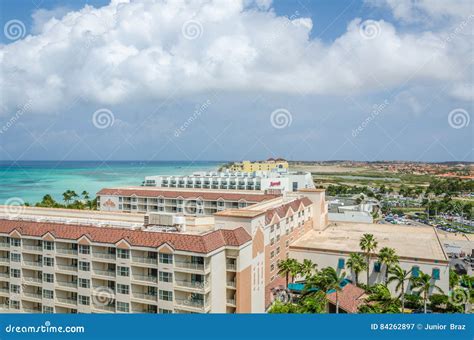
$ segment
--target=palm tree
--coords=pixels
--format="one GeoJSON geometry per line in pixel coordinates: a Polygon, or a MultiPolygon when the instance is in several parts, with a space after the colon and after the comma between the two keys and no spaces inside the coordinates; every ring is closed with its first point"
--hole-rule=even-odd
{"type": "Polygon", "coordinates": [[[365,260],[364,259],[362,255],[358,253],[351,253],[348,260],[346,264],[348,269],[354,272],[355,280],[355,284],[358,285],[358,279],[359,273],[367,269],[365,260]]]}
{"type": "Polygon", "coordinates": [[[398,255],[396,255],[396,253],[395,249],[387,247],[383,247],[380,251],[378,257],[380,263],[385,265],[385,271],[384,282],[387,283],[388,275],[389,271],[391,267],[399,262],[398,255]]]}
{"type": "Polygon", "coordinates": [[[366,257],[367,269],[366,268],[367,276],[367,287],[370,287],[369,281],[370,265],[370,260],[373,253],[376,249],[378,245],[378,243],[372,234],[363,234],[359,244],[362,251],[363,250],[364,252],[366,257]]]}
{"type": "Polygon", "coordinates": [[[386,282],[387,285],[393,282],[396,282],[395,291],[399,291],[400,289],[401,293],[400,295],[402,306],[402,313],[404,313],[405,297],[405,282],[406,282],[410,280],[411,271],[403,270],[398,264],[388,269],[391,275],[386,282]]]}
{"type": "Polygon", "coordinates": [[[336,305],[336,313],[339,313],[339,305],[338,292],[341,291],[341,284],[345,278],[347,273],[343,272],[338,275],[336,270],[332,267],[327,267],[322,269],[321,274],[322,272],[323,279],[325,282],[325,291],[327,292],[333,290],[335,291],[336,305]]]}
{"type": "Polygon", "coordinates": [[[286,279],[286,286],[288,286],[290,273],[292,276],[292,282],[294,277],[293,274],[295,273],[295,269],[298,265],[298,262],[294,259],[287,259],[279,262],[278,263],[278,267],[279,269],[278,274],[280,275],[284,275],[286,279]]]}
{"type": "Polygon", "coordinates": [[[427,303],[429,294],[435,291],[436,290],[443,294],[445,294],[444,293],[441,288],[437,286],[433,281],[432,283],[432,278],[430,275],[426,274],[421,271],[419,271],[419,276],[415,278],[412,279],[414,288],[418,290],[419,292],[423,294],[424,308],[424,312],[426,315],[427,311],[427,303]]]}
{"type": "Polygon", "coordinates": [[[81,196],[82,196],[84,200],[87,200],[85,201],[89,200],[90,197],[88,192],[84,190],[81,194],[81,196]]]}
{"type": "Polygon", "coordinates": [[[72,197],[72,192],[71,190],[67,190],[62,194],[63,198],[63,199],[66,205],[66,207],[68,206],[70,201],[72,197]]]}
{"type": "Polygon", "coordinates": [[[387,286],[383,284],[377,284],[370,288],[370,293],[368,297],[365,301],[366,302],[365,311],[373,313],[399,313],[400,302],[396,299],[392,298],[391,294],[387,286]]]}
{"type": "Polygon", "coordinates": [[[306,278],[311,276],[316,270],[317,264],[313,263],[312,261],[308,259],[304,259],[302,264],[300,266],[300,271],[302,275],[306,278]]]}

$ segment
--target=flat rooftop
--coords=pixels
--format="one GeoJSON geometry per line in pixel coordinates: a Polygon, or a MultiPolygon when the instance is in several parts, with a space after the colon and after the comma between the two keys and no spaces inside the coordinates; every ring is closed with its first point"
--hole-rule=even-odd
{"type": "Polygon", "coordinates": [[[360,252],[359,241],[364,233],[373,234],[378,242],[378,249],[385,247],[389,247],[394,248],[399,256],[403,258],[433,260],[444,261],[448,260],[438,239],[435,229],[431,227],[422,227],[395,225],[356,223],[343,223],[337,222],[337,224],[332,224],[322,231],[312,230],[304,235],[290,246],[290,250],[314,250],[344,252],[360,252]]]}

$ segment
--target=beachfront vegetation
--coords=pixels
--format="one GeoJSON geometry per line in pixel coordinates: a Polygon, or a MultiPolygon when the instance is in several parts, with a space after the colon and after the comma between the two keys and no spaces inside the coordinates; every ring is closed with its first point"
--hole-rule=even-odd
{"type": "Polygon", "coordinates": [[[96,210],[97,202],[97,198],[91,199],[88,191],[82,191],[81,195],[78,195],[75,191],[71,190],[66,190],[62,195],[64,204],[57,201],[50,195],[46,194],[41,201],[35,204],[36,207],[55,208],[63,208],[83,210],[96,210]]]}

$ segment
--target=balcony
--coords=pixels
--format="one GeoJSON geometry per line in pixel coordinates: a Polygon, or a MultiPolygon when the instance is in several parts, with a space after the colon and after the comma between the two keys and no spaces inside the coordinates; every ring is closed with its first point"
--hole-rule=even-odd
{"type": "Polygon", "coordinates": [[[204,290],[210,286],[208,281],[201,282],[197,281],[177,280],[175,280],[175,286],[177,287],[188,288],[193,289],[204,290]]]}
{"type": "Polygon", "coordinates": [[[4,264],[8,265],[10,262],[9,258],[7,257],[1,257],[0,260],[0,264],[4,264]]]}
{"type": "Polygon", "coordinates": [[[71,306],[77,306],[77,299],[67,298],[65,298],[57,297],[56,300],[57,303],[65,304],[71,306]]]}
{"type": "Polygon", "coordinates": [[[42,299],[42,295],[38,293],[23,292],[23,297],[36,300],[40,300],[42,299]]]}
{"type": "Polygon", "coordinates": [[[210,305],[209,301],[200,300],[184,299],[175,299],[175,304],[181,307],[188,307],[193,309],[197,309],[201,311],[205,311],[210,305]]]}
{"type": "Polygon", "coordinates": [[[102,312],[108,312],[115,313],[115,306],[107,305],[100,305],[96,304],[98,305],[92,305],[93,309],[100,310],[102,312]]]}
{"type": "Polygon", "coordinates": [[[41,308],[23,308],[23,312],[28,313],[42,313],[42,312],[41,308]]]}
{"type": "Polygon", "coordinates": [[[5,272],[1,273],[0,274],[0,278],[10,278],[10,274],[8,273],[3,273],[5,272]]]}
{"type": "Polygon", "coordinates": [[[227,263],[226,265],[226,269],[229,271],[236,271],[236,264],[234,263],[227,263]]]}
{"type": "Polygon", "coordinates": [[[58,271],[77,272],[78,269],[77,266],[67,265],[59,265],[58,263],[57,268],[58,271]]]}
{"type": "Polygon", "coordinates": [[[94,252],[92,253],[94,258],[100,259],[115,260],[117,255],[109,253],[105,252],[94,252]]]}
{"type": "Polygon", "coordinates": [[[42,267],[42,263],[38,261],[23,261],[23,265],[26,266],[31,267],[40,268],[42,267]]]}
{"type": "Polygon", "coordinates": [[[0,288],[0,294],[9,294],[9,289],[7,288],[0,288]]]}
{"type": "Polygon", "coordinates": [[[29,245],[25,245],[25,243],[22,248],[28,252],[29,251],[40,252],[44,251],[43,250],[42,246],[29,245]]]}
{"type": "Polygon", "coordinates": [[[76,255],[78,254],[78,250],[77,249],[63,248],[57,248],[56,251],[57,254],[66,255],[76,255]]]}
{"type": "Polygon", "coordinates": [[[25,276],[23,278],[26,283],[32,283],[41,284],[42,282],[43,281],[39,278],[37,277],[33,277],[25,276]]]}
{"type": "Polygon", "coordinates": [[[236,282],[234,281],[227,281],[226,285],[228,286],[226,287],[236,288],[236,282]]]}
{"type": "Polygon", "coordinates": [[[140,293],[134,293],[133,291],[132,296],[132,298],[144,300],[151,301],[156,303],[157,301],[157,295],[152,294],[140,293]]]}
{"type": "Polygon", "coordinates": [[[9,311],[9,305],[7,304],[0,304],[0,311],[6,312],[9,311]]]}
{"type": "Polygon", "coordinates": [[[56,284],[61,287],[76,288],[77,288],[77,282],[61,281],[56,281],[56,284]]]}
{"type": "Polygon", "coordinates": [[[94,270],[93,273],[93,275],[99,276],[112,277],[116,277],[116,273],[115,271],[107,270],[94,270]]]}
{"type": "Polygon", "coordinates": [[[132,275],[132,280],[138,281],[142,281],[147,282],[157,283],[157,277],[155,276],[137,275],[132,275]]]}
{"type": "Polygon", "coordinates": [[[236,300],[234,299],[230,299],[228,298],[226,302],[227,302],[227,305],[234,306],[235,308],[236,304],[236,300]]]}
{"type": "Polygon", "coordinates": [[[141,257],[136,256],[132,257],[132,263],[148,264],[157,265],[157,259],[155,258],[141,257]]]}
{"type": "Polygon", "coordinates": [[[8,249],[10,248],[10,244],[6,242],[0,242],[0,249],[8,249]]]}
{"type": "Polygon", "coordinates": [[[209,264],[191,263],[193,262],[183,261],[175,261],[175,267],[185,269],[197,270],[202,271],[209,269],[209,264]]]}

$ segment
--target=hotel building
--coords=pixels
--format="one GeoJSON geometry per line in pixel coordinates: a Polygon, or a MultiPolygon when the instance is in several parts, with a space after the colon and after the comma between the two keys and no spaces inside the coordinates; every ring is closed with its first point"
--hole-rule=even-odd
{"type": "MultiPolygon", "coordinates": [[[[358,251],[358,241],[362,233],[372,233],[379,242],[379,247],[388,246],[395,248],[403,268],[410,268],[414,275],[421,270],[432,275],[438,286],[447,291],[449,272],[449,264],[433,228],[414,230],[392,225],[329,224],[324,189],[305,189],[283,195],[260,195],[260,201],[240,208],[236,207],[218,211],[208,216],[186,216],[164,212],[128,213],[109,211],[89,211],[24,207],[20,215],[9,214],[9,207],[0,207],[0,307],[2,312],[87,313],[263,313],[272,303],[272,288],[284,286],[285,282],[278,274],[278,262],[289,257],[300,260],[311,259],[321,268],[331,266],[352,275],[345,267],[348,253],[358,251]]],[[[383,266],[376,267],[374,260],[370,274],[371,283],[383,281],[383,266]]],[[[112,197],[127,197],[120,194],[112,197]]],[[[360,274],[361,283],[365,275],[360,274]]]]}
{"type": "Polygon", "coordinates": [[[234,163],[230,168],[231,171],[251,172],[260,171],[270,171],[275,169],[278,170],[284,170],[289,168],[289,163],[285,160],[280,158],[276,159],[271,158],[267,160],[259,162],[253,162],[246,160],[240,163],[234,163]]]}
{"type": "Polygon", "coordinates": [[[178,188],[234,190],[244,190],[257,191],[278,190],[282,192],[295,191],[307,188],[314,188],[314,184],[311,173],[305,172],[292,172],[266,171],[244,172],[227,171],[223,172],[198,172],[188,176],[146,176],[143,185],[147,187],[178,188]]]}
{"type": "Polygon", "coordinates": [[[250,205],[277,197],[280,193],[272,194],[268,194],[262,191],[257,192],[239,191],[209,190],[162,188],[136,187],[129,187],[125,188],[111,188],[103,189],[97,193],[97,209],[103,211],[141,213],[165,213],[191,215],[203,216],[204,215],[211,215],[219,211],[230,209],[244,208],[250,205]]]}

